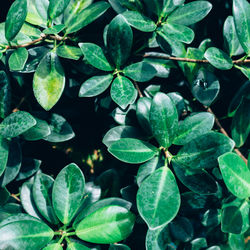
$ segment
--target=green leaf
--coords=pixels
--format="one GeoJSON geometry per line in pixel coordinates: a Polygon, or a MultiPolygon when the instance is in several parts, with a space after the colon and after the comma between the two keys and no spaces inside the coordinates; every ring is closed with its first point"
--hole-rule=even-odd
{"type": "Polygon", "coordinates": [[[219,49],[214,47],[211,47],[207,49],[204,55],[205,58],[215,67],[222,70],[228,70],[232,68],[233,66],[232,60],[226,53],[219,49]]]}
{"type": "Polygon", "coordinates": [[[193,1],[193,2],[185,4],[184,6],[181,6],[169,15],[167,21],[178,24],[186,25],[188,26],[197,22],[198,22],[208,15],[212,8],[212,4],[210,2],[206,1],[193,1]]]}
{"type": "MultiPolygon", "coordinates": [[[[59,25],[55,25],[49,28],[47,28],[44,30],[43,31],[44,34],[56,34],[60,33],[64,28],[65,30],[65,25],[63,24],[57,24],[59,25]]],[[[58,2],[60,2],[59,0],[58,2]]]]}
{"type": "Polygon", "coordinates": [[[105,71],[111,71],[115,70],[113,68],[108,61],[102,49],[102,48],[95,44],[91,43],[79,43],[79,47],[80,47],[85,58],[88,62],[90,64],[96,68],[105,71]]]}
{"type": "Polygon", "coordinates": [[[65,250],[89,250],[92,248],[89,248],[83,245],[76,242],[69,242],[71,243],[67,244],[67,249],[65,250]]]}
{"type": "Polygon", "coordinates": [[[51,0],[49,1],[48,14],[51,19],[54,19],[62,14],[64,10],[67,6],[65,3],[67,1],[63,0],[51,0]]]}
{"type": "Polygon", "coordinates": [[[53,178],[49,176],[42,173],[40,173],[36,175],[33,186],[32,190],[33,196],[34,201],[38,210],[44,218],[52,224],[58,224],[59,222],[57,218],[53,209],[52,202],[52,189],[54,182],[53,178]]]}
{"type": "Polygon", "coordinates": [[[250,5],[248,1],[246,0],[233,0],[233,13],[234,21],[238,38],[245,52],[249,55],[250,53],[250,19],[249,15],[250,11],[250,5]]]}
{"type": "Polygon", "coordinates": [[[8,41],[9,41],[13,40],[21,29],[25,21],[27,14],[27,0],[15,0],[13,4],[11,6],[9,10],[6,18],[5,27],[5,36],[8,41]]]}
{"type": "Polygon", "coordinates": [[[125,162],[130,163],[142,163],[152,158],[158,153],[158,149],[152,145],[147,142],[136,139],[130,138],[123,138],[111,144],[111,145],[108,149],[109,152],[118,159],[125,162]]]}
{"type": "Polygon", "coordinates": [[[23,69],[28,58],[28,52],[26,48],[19,48],[13,52],[10,57],[8,62],[10,70],[13,71],[18,71],[23,69]]]}
{"type": "Polygon", "coordinates": [[[178,114],[175,106],[173,102],[166,94],[159,92],[154,96],[151,106],[149,118],[153,134],[156,139],[160,145],[166,148],[170,146],[175,138],[178,127],[178,114]]]}
{"type": "Polygon", "coordinates": [[[121,107],[122,109],[126,109],[129,104],[133,104],[135,101],[137,97],[137,91],[134,86],[132,82],[127,78],[123,76],[119,75],[118,75],[113,82],[111,86],[110,94],[113,101],[121,107]]]}
{"type": "Polygon", "coordinates": [[[7,164],[9,152],[9,141],[1,136],[0,137],[0,176],[2,175],[5,170],[7,164]]]}
{"type": "Polygon", "coordinates": [[[0,116],[1,118],[5,118],[11,111],[11,94],[12,96],[11,90],[11,86],[8,78],[5,72],[1,70],[0,73],[0,116]]]}
{"type": "Polygon", "coordinates": [[[0,221],[2,221],[6,219],[12,215],[17,213],[21,213],[22,212],[22,208],[21,205],[14,203],[8,203],[3,206],[0,206],[0,221]]]}
{"type": "Polygon", "coordinates": [[[136,81],[141,82],[145,82],[150,80],[155,76],[157,72],[155,68],[151,65],[145,62],[139,62],[130,65],[124,68],[123,71],[124,75],[136,81]]]}
{"type": "Polygon", "coordinates": [[[153,32],[157,27],[156,25],[151,19],[136,11],[126,11],[122,13],[122,15],[131,26],[141,31],[146,32],[153,32]]]}
{"type": "Polygon", "coordinates": [[[8,200],[10,198],[10,194],[8,190],[5,188],[0,188],[0,196],[1,198],[0,203],[0,207],[4,205],[8,200]]]}
{"type": "Polygon", "coordinates": [[[192,115],[188,117],[183,121],[180,121],[179,124],[178,131],[173,143],[176,145],[184,145],[197,137],[206,133],[212,129],[214,124],[214,117],[211,113],[205,112],[199,112],[199,113],[192,115]]]}
{"type": "Polygon", "coordinates": [[[64,224],[69,224],[72,219],[76,213],[80,205],[82,196],[84,192],[85,180],[83,175],[79,167],[72,163],[61,170],[55,180],[52,192],[52,201],[54,210],[56,214],[60,221],[64,224]]]}
{"type": "Polygon", "coordinates": [[[246,66],[241,66],[241,67],[237,65],[234,65],[234,67],[238,69],[249,79],[250,79],[250,67],[246,66]]]}
{"type": "Polygon", "coordinates": [[[25,132],[31,128],[32,127],[36,125],[36,121],[34,117],[29,114],[28,112],[22,111],[18,111],[11,114],[4,119],[0,125],[0,133],[3,137],[7,138],[11,138],[16,137],[21,134],[25,132]]]}
{"type": "Polygon", "coordinates": [[[182,42],[189,44],[193,41],[195,35],[192,29],[189,28],[183,25],[177,24],[170,22],[168,22],[162,26],[162,30],[169,39],[172,39],[177,41],[182,42]]]}
{"type": "Polygon", "coordinates": [[[229,191],[237,197],[242,199],[250,197],[250,171],[245,163],[242,158],[241,158],[237,155],[233,153],[226,153],[218,158],[220,168],[223,178],[224,181],[229,191]]]}
{"type": "Polygon", "coordinates": [[[57,243],[53,243],[51,244],[50,244],[43,248],[42,250],[63,250],[63,246],[62,248],[61,244],[57,243]]]}
{"type": "Polygon", "coordinates": [[[55,52],[52,51],[45,56],[40,62],[34,75],[33,82],[33,88],[34,94],[38,102],[45,110],[49,110],[57,103],[61,96],[63,92],[65,84],[65,77],[63,68],[55,52]]]}
{"type": "Polygon", "coordinates": [[[232,151],[235,145],[234,141],[224,135],[220,133],[211,131],[194,139],[188,143],[184,145],[178,153],[173,159],[175,161],[180,164],[194,169],[201,168],[211,168],[217,166],[217,158],[221,155],[228,152],[232,151]]]}
{"type": "Polygon", "coordinates": [[[249,109],[250,111],[250,99],[243,97],[242,101],[233,118],[232,123],[231,129],[232,133],[232,137],[235,142],[237,147],[241,147],[246,141],[250,132],[250,114],[249,109]]]}
{"type": "Polygon", "coordinates": [[[133,41],[133,33],[131,28],[124,17],[121,15],[117,15],[111,22],[108,27],[107,34],[107,47],[109,55],[115,65],[118,69],[125,64],[130,55],[131,50],[133,41]]]}
{"type": "Polygon", "coordinates": [[[221,212],[220,209],[210,209],[206,211],[203,215],[202,220],[201,222],[203,226],[208,227],[215,227],[219,225],[220,223],[221,212]]]}
{"type": "Polygon", "coordinates": [[[140,215],[146,222],[150,229],[156,229],[165,225],[169,223],[176,216],[180,206],[180,195],[178,187],[175,178],[173,174],[169,168],[165,166],[157,170],[146,179],[141,185],[138,191],[136,199],[137,199],[137,207],[140,215]]]}
{"type": "Polygon", "coordinates": [[[161,2],[163,1],[155,0],[143,0],[144,4],[145,3],[147,10],[151,13],[153,13],[157,15],[158,16],[160,15],[162,7],[162,3],[161,2]]]}
{"type": "Polygon", "coordinates": [[[25,219],[11,222],[2,226],[0,229],[1,238],[0,239],[0,248],[5,249],[9,248],[10,249],[39,249],[46,245],[49,241],[53,238],[54,234],[53,230],[43,223],[36,220],[33,220],[31,216],[30,219],[25,219]]]}
{"type": "Polygon", "coordinates": [[[85,241],[93,243],[104,244],[115,243],[127,238],[132,231],[135,220],[135,216],[129,211],[125,208],[118,206],[112,205],[114,206],[107,206],[99,209],[82,220],[76,229],[76,235],[81,239],[85,241]]]}
{"type": "Polygon", "coordinates": [[[131,250],[131,248],[126,245],[122,244],[114,244],[109,246],[109,250],[131,250]]]}
{"type": "Polygon", "coordinates": [[[73,46],[65,45],[61,45],[63,46],[58,47],[56,50],[57,55],[63,58],[75,60],[77,60],[82,56],[82,52],[81,52],[80,48],[73,46]]]}
{"type": "Polygon", "coordinates": [[[232,200],[232,199],[228,201],[222,205],[221,228],[222,232],[229,233],[238,234],[242,234],[248,230],[249,226],[249,217],[250,207],[247,201],[245,200],[241,200],[237,198],[238,199],[232,200]]]}
{"type": "Polygon", "coordinates": [[[94,76],[85,81],[81,86],[79,92],[79,97],[91,97],[96,96],[104,92],[110,85],[113,79],[113,75],[111,74],[107,74],[109,75],[94,76]]]}
{"type": "Polygon", "coordinates": [[[228,240],[230,248],[232,249],[230,250],[244,250],[245,248],[244,235],[242,234],[229,234],[228,240]]]}
{"type": "Polygon", "coordinates": [[[68,18],[65,23],[67,27],[66,32],[68,34],[79,31],[81,29],[89,24],[105,13],[110,6],[107,2],[102,1],[92,4],[84,9],[79,11],[79,12],[76,10],[73,11],[72,14],[76,11],[78,13],[71,17],[73,18],[68,18]]]}
{"type": "Polygon", "coordinates": [[[202,194],[204,195],[215,194],[218,190],[217,184],[213,177],[206,171],[202,169],[191,169],[176,163],[177,162],[173,162],[173,165],[174,171],[179,180],[188,188],[192,191],[196,193],[202,194]]]}
{"type": "Polygon", "coordinates": [[[228,16],[224,23],[223,29],[223,33],[225,45],[230,55],[230,57],[232,56],[236,56],[242,54],[243,50],[241,46],[237,35],[235,26],[234,21],[232,16],[228,16]]]}

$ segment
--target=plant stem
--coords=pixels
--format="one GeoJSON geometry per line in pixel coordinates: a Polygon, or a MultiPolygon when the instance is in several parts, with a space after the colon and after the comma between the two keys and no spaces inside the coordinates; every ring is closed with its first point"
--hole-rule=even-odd
{"type": "Polygon", "coordinates": [[[12,197],[19,202],[21,202],[21,200],[16,196],[18,195],[12,194],[11,193],[11,197],[12,197]]]}
{"type": "Polygon", "coordinates": [[[143,95],[136,81],[133,81],[134,84],[138,92],[140,99],[141,97],[142,99],[143,95]]]}

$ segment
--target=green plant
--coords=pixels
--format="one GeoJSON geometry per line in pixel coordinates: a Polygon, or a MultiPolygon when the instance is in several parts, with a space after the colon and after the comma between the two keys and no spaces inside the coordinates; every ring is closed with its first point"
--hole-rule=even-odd
{"type": "Polygon", "coordinates": [[[0,23],[0,176],[0,249],[106,249],[108,244],[109,249],[141,249],[154,250],[161,249],[249,249],[250,239],[250,166],[246,157],[249,153],[250,113],[250,3],[246,0],[220,1],[150,0],[111,0],[105,1],[83,0],[15,0],[10,6],[4,23],[0,23]],[[55,154],[61,152],[59,157],[48,161],[50,149],[55,154]],[[68,166],[58,172],[59,161],[68,166]],[[87,125],[94,116],[96,126],[87,125]],[[89,142],[93,142],[93,148],[86,148],[89,142]],[[45,167],[51,164],[52,171],[45,167]],[[100,145],[101,139],[106,148],[100,145]],[[39,154],[33,152],[37,147],[39,154]],[[59,172],[56,178],[51,177],[59,172]]]}

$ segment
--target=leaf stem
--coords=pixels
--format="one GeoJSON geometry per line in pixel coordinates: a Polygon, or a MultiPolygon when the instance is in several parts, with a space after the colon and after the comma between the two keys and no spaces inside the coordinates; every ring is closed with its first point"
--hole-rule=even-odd
{"type": "Polygon", "coordinates": [[[140,98],[144,97],[143,96],[143,95],[136,81],[133,81],[134,85],[136,88],[138,92],[140,98]]]}

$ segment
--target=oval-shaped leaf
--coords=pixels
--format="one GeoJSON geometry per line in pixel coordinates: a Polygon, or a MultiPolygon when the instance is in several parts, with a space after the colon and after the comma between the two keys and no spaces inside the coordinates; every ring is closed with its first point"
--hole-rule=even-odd
{"type": "Polygon", "coordinates": [[[82,56],[82,52],[81,52],[80,48],[73,46],[65,45],[61,45],[63,46],[58,47],[56,51],[57,55],[60,57],[66,58],[68,59],[77,60],[82,56]]]}
{"type": "Polygon", "coordinates": [[[111,144],[111,145],[108,149],[109,152],[118,159],[125,162],[130,163],[141,163],[151,159],[152,158],[158,153],[158,149],[149,143],[141,140],[130,138],[125,138],[117,141],[111,144]]]}
{"type": "Polygon", "coordinates": [[[66,224],[70,223],[70,222],[76,213],[81,203],[81,199],[84,193],[85,180],[83,175],[79,167],[75,164],[71,164],[63,168],[58,175],[55,180],[52,192],[52,202],[54,210],[57,216],[62,223],[66,224]]]}
{"type": "Polygon", "coordinates": [[[65,84],[65,77],[63,68],[60,62],[58,57],[55,52],[50,52],[42,59],[38,66],[33,79],[33,88],[34,94],[38,102],[45,110],[49,110],[57,103],[61,96],[63,92],[65,84]]]}
{"type": "MultiPolygon", "coordinates": [[[[64,3],[67,1],[63,0],[50,0],[49,2],[48,11],[49,17],[52,19],[54,19],[63,13],[64,9],[68,6],[64,3]]],[[[68,0],[67,2],[69,2],[68,0]]]]}
{"type": "Polygon", "coordinates": [[[175,178],[173,174],[169,168],[165,166],[157,170],[144,181],[141,185],[138,191],[136,199],[137,199],[137,206],[139,213],[148,225],[150,229],[156,229],[168,223],[176,216],[180,206],[180,195],[178,187],[175,178]]]}
{"type": "Polygon", "coordinates": [[[128,237],[132,230],[135,220],[135,216],[129,211],[123,207],[112,205],[114,206],[107,206],[99,209],[93,213],[89,215],[84,219],[80,222],[76,228],[76,235],[81,239],[88,242],[102,244],[116,243],[128,237]]]}
{"type": "Polygon", "coordinates": [[[63,246],[62,248],[61,244],[57,243],[51,243],[53,244],[48,244],[47,246],[42,249],[43,250],[63,250],[63,246]]]}
{"type": "Polygon", "coordinates": [[[111,74],[107,74],[109,75],[94,76],[85,81],[81,86],[79,92],[79,97],[91,97],[96,96],[104,92],[110,85],[113,79],[113,75],[111,74]]]}
{"type": "Polygon", "coordinates": [[[166,94],[158,92],[154,97],[151,105],[149,119],[150,117],[150,122],[153,134],[156,139],[160,145],[161,146],[166,147],[164,148],[171,146],[172,143],[175,137],[178,127],[178,115],[177,110],[173,102],[166,94]]]}
{"type": "Polygon", "coordinates": [[[82,244],[75,242],[69,242],[71,243],[67,244],[67,249],[65,250],[89,250],[92,249],[82,244]]]}
{"type": "Polygon", "coordinates": [[[13,52],[10,57],[8,62],[10,70],[13,71],[18,71],[23,69],[28,58],[28,52],[26,48],[19,48],[13,52]]]}
{"type": "Polygon", "coordinates": [[[112,71],[113,69],[113,68],[109,63],[102,49],[102,48],[95,44],[91,43],[80,43],[79,46],[80,47],[85,58],[88,62],[89,63],[96,68],[97,68],[104,71],[112,71]]]}
{"type": "Polygon", "coordinates": [[[111,22],[108,27],[107,34],[107,46],[109,55],[115,65],[118,69],[126,62],[130,55],[131,50],[133,41],[133,35],[132,30],[128,23],[127,23],[125,18],[121,15],[117,15],[111,22]]]}
{"type": "Polygon", "coordinates": [[[0,116],[1,118],[5,118],[11,111],[11,97],[12,95],[11,86],[7,75],[4,70],[3,72],[1,69],[0,74],[0,116]]]}
{"type": "Polygon", "coordinates": [[[9,151],[9,141],[1,136],[0,137],[0,176],[2,175],[6,167],[8,159],[9,151]]]}
{"type": "Polygon", "coordinates": [[[215,67],[222,70],[228,70],[232,68],[233,66],[232,60],[226,53],[219,49],[214,47],[211,47],[207,49],[204,55],[205,58],[215,67]]]}

